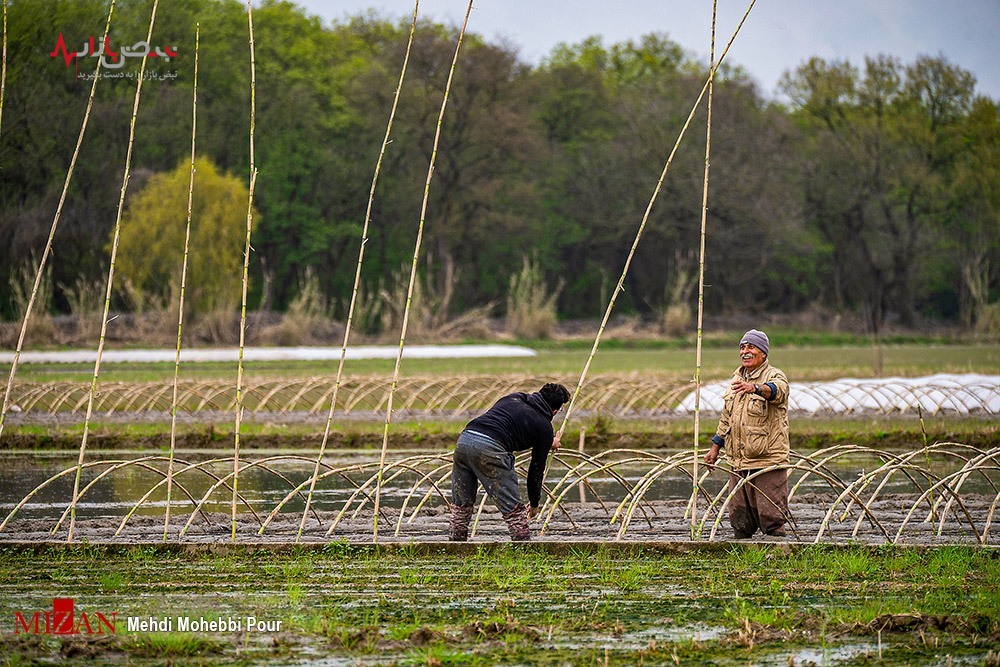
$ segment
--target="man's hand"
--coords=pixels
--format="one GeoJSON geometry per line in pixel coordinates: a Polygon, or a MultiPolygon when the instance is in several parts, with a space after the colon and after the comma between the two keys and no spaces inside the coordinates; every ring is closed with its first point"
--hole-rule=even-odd
{"type": "Polygon", "coordinates": [[[553,439],[551,450],[558,450],[561,445],[561,433],[556,433],[553,439]]]}
{"type": "Polygon", "coordinates": [[[719,457],[719,446],[713,443],[710,449],[706,454],[704,458],[705,463],[710,466],[714,465],[717,461],[719,457]]]}
{"type": "Polygon", "coordinates": [[[533,518],[537,516],[540,512],[540,508],[538,507],[530,507],[529,510],[529,518],[533,518]]]}

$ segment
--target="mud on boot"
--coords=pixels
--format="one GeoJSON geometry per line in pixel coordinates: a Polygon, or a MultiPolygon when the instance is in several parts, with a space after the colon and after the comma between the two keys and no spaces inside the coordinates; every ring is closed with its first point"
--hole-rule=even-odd
{"type": "Polygon", "coordinates": [[[468,541],[470,523],[473,510],[473,506],[461,506],[450,504],[449,541],[468,541]]]}
{"type": "Polygon", "coordinates": [[[526,541],[530,540],[529,516],[529,510],[527,506],[523,504],[518,504],[515,509],[508,513],[503,515],[504,520],[507,524],[512,541],[526,541]]]}

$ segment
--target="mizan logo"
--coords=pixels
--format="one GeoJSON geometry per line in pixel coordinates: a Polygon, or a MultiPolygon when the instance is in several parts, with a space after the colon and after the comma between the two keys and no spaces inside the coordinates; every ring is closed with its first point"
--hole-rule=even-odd
{"type": "Polygon", "coordinates": [[[51,611],[36,611],[27,616],[19,612],[14,612],[14,634],[91,635],[116,634],[117,611],[106,614],[99,612],[89,614],[83,611],[77,613],[74,600],[70,598],[55,598],[51,611]]]}

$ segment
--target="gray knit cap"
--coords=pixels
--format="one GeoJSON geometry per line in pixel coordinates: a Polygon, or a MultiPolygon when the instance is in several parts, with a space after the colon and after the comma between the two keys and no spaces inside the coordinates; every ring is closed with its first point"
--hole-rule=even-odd
{"type": "Polygon", "coordinates": [[[762,351],[766,355],[769,353],[769,340],[767,335],[763,332],[755,329],[751,329],[744,334],[740,341],[740,345],[747,343],[753,345],[762,351]]]}

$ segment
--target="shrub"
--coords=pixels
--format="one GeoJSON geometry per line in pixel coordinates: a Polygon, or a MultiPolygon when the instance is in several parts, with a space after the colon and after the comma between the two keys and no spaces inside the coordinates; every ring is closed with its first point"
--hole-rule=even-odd
{"type": "Polygon", "coordinates": [[[990,337],[1000,337],[1000,302],[985,305],[981,310],[977,319],[975,329],[978,334],[990,337]]]}
{"type": "MultiPolygon", "coordinates": [[[[248,190],[246,184],[235,177],[220,173],[208,159],[198,159],[196,164],[185,310],[212,313],[239,301],[246,230],[248,190]]],[[[190,164],[182,163],[174,171],[155,175],[129,204],[122,224],[118,263],[123,279],[129,279],[138,291],[155,298],[167,296],[180,281],[190,181],[190,164]]],[[[258,225],[260,217],[255,211],[254,222],[258,225]]]]}
{"type": "MultiPolygon", "coordinates": [[[[51,266],[48,266],[39,281],[32,312],[24,343],[49,344],[55,341],[56,331],[54,323],[49,311],[52,305],[53,289],[51,274],[51,266]]],[[[11,300],[18,323],[22,321],[32,294],[37,274],[37,260],[33,257],[25,260],[9,277],[9,284],[11,291],[11,300]]],[[[14,342],[20,334],[20,328],[18,327],[14,342]]]]}
{"type": "Polygon", "coordinates": [[[556,301],[565,283],[562,278],[554,292],[549,293],[537,261],[524,257],[522,261],[522,269],[510,277],[506,308],[508,332],[519,338],[532,339],[549,337],[557,321],[556,301]]]}

